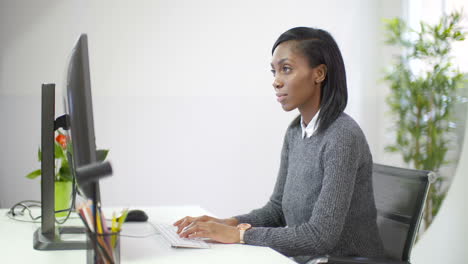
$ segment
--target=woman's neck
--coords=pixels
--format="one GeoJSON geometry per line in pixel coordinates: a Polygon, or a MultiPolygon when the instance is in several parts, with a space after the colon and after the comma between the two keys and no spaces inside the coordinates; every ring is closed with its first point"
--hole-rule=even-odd
{"type": "Polygon", "coordinates": [[[303,122],[305,126],[307,126],[315,115],[316,115],[319,110],[319,104],[318,104],[308,108],[299,108],[299,111],[302,117],[303,122]]]}

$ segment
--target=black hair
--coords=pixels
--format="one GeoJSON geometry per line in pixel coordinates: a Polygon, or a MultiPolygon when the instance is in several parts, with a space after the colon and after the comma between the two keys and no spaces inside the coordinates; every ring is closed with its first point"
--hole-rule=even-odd
{"type": "Polygon", "coordinates": [[[344,110],[347,104],[347,89],[345,68],[341,53],[336,42],[328,32],[320,29],[304,27],[296,27],[285,32],[277,39],[272,48],[272,54],[279,44],[288,41],[297,41],[296,49],[308,58],[309,63],[312,68],[322,64],[326,65],[327,69],[326,77],[322,83],[321,87],[320,112],[317,120],[318,124],[317,132],[325,131],[338,117],[344,110]]]}

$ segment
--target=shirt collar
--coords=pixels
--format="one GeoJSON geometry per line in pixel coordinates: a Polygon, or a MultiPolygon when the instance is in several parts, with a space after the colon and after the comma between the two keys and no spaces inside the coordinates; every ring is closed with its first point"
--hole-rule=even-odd
{"type": "Polygon", "coordinates": [[[320,109],[319,109],[307,126],[306,128],[304,125],[302,115],[300,122],[302,130],[302,138],[306,138],[304,137],[310,138],[316,130],[317,128],[317,120],[319,115],[320,109]]]}

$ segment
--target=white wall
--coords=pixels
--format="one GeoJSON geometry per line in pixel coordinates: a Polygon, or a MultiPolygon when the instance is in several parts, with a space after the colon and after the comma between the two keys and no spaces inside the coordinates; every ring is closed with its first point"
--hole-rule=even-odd
{"type": "Polygon", "coordinates": [[[271,84],[273,80],[269,70],[271,45],[281,33],[294,26],[313,26],[329,30],[339,43],[346,63],[350,98],[347,110],[362,126],[367,136],[376,161],[384,159],[381,138],[383,131],[384,86],[379,82],[387,55],[383,46],[381,18],[397,16],[401,13],[401,2],[392,0],[318,1],[178,1],[161,0],[157,1],[28,1],[21,0],[0,3],[0,132],[0,206],[9,207],[19,200],[40,198],[38,181],[25,180],[24,175],[39,167],[35,153],[40,142],[40,83],[57,82],[57,115],[63,112],[61,98],[67,57],[79,34],[86,31],[89,41],[96,135],[98,147],[111,149],[109,159],[114,163],[114,177],[102,181],[104,205],[133,206],[172,204],[198,204],[220,216],[228,216],[246,212],[265,203],[271,193],[276,177],[282,140],[287,125],[297,113],[284,113],[275,100],[271,84]]]}

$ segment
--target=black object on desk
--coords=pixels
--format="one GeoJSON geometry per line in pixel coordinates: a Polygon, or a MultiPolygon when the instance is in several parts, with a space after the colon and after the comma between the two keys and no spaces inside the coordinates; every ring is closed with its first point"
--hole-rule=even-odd
{"type": "Polygon", "coordinates": [[[134,209],[136,210],[130,210],[125,220],[125,222],[144,222],[148,220],[148,215],[142,210],[134,209]]]}

